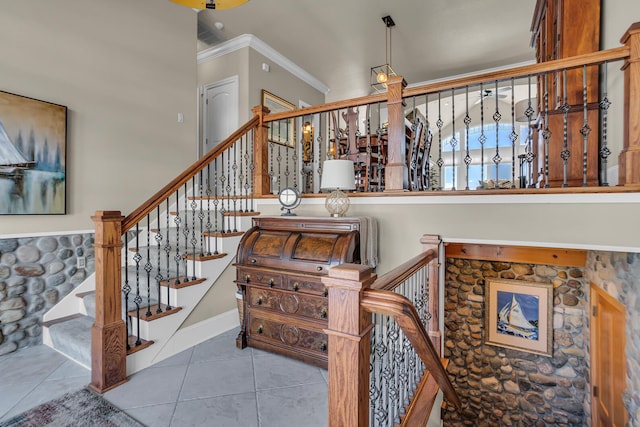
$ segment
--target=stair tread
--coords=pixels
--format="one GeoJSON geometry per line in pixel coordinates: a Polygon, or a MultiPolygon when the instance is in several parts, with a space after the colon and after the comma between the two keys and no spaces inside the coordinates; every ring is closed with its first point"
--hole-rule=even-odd
{"type": "Polygon", "coordinates": [[[91,366],[91,329],[95,319],[88,316],[82,315],[49,326],[49,332],[54,348],[85,366],[91,366]]]}

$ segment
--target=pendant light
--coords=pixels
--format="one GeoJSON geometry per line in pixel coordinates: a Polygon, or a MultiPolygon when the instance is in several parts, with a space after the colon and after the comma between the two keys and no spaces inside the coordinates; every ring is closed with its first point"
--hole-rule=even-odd
{"type": "Polygon", "coordinates": [[[250,0],[170,0],[175,3],[192,8],[197,9],[212,9],[221,10],[233,8],[241,5],[248,2],[250,0]]]}
{"type": "Polygon", "coordinates": [[[387,88],[387,82],[389,78],[397,75],[391,66],[391,53],[392,47],[391,30],[395,23],[391,17],[388,15],[381,18],[385,25],[385,64],[377,66],[371,68],[371,86],[377,93],[384,92],[387,88]]]}

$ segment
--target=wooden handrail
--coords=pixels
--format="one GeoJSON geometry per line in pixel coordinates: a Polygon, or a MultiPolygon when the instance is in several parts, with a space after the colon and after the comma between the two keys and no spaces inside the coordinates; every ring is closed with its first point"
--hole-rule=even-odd
{"type": "Polygon", "coordinates": [[[258,116],[255,116],[214,148],[203,156],[146,201],[125,218],[122,225],[122,233],[125,233],[177,190],[223,152],[234,144],[240,138],[258,125],[260,120],[258,116]]]}
{"type": "MultiPolygon", "coordinates": [[[[475,85],[489,81],[503,80],[561,70],[577,68],[587,65],[595,65],[610,61],[622,60],[630,57],[630,49],[627,45],[615,48],[562,59],[554,60],[535,64],[516,67],[503,70],[493,71],[466,77],[446,80],[403,89],[403,98],[426,94],[448,89],[453,89],[471,85],[475,85]]],[[[269,122],[297,117],[379,102],[387,102],[387,93],[383,93],[355,98],[284,112],[265,115],[264,122],[269,122]]]]}
{"type": "Polygon", "coordinates": [[[453,89],[471,85],[476,85],[487,81],[504,80],[555,71],[577,68],[586,65],[594,65],[601,64],[608,61],[622,60],[630,56],[630,49],[625,46],[615,48],[576,56],[568,58],[555,60],[496,71],[489,72],[476,75],[437,82],[409,88],[404,91],[404,97],[415,96],[439,91],[447,89],[453,89]]]}
{"type": "Polygon", "coordinates": [[[371,289],[378,290],[391,291],[404,282],[408,278],[413,275],[416,271],[425,266],[432,260],[437,258],[438,254],[434,249],[423,252],[381,276],[372,284],[371,289]]]}
{"type": "Polygon", "coordinates": [[[393,292],[369,289],[364,291],[360,302],[362,307],[370,312],[392,316],[401,328],[423,362],[442,390],[446,398],[457,407],[461,408],[461,402],[448,376],[441,363],[437,352],[431,341],[427,332],[421,322],[418,314],[411,302],[403,296],[393,292]]]}

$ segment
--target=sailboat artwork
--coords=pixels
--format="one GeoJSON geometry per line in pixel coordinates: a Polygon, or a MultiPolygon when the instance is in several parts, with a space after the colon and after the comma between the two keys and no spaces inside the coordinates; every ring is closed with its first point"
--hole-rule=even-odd
{"type": "Polygon", "coordinates": [[[66,107],[5,92],[0,91],[0,214],[66,214],[66,107]]]}
{"type": "Polygon", "coordinates": [[[500,333],[528,339],[529,340],[538,340],[539,336],[539,327],[538,316],[539,300],[537,296],[528,295],[509,292],[505,292],[497,291],[498,303],[497,332],[500,333]]]}

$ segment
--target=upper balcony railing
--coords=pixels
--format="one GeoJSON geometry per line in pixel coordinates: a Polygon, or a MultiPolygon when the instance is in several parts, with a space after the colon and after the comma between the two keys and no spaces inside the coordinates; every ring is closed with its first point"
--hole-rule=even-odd
{"type": "Polygon", "coordinates": [[[256,142],[257,157],[265,160],[256,172],[261,195],[274,194],[287,187],[294,187],[304,194],[319,193],[323,160],[334,158],[353,159],[356,192],[373,192],[418,191],[424,194],[443,191],[467,194],[472,190],[530,192],[639,191],[640,180],[640,22],[631,26],[622,39],[624,46],[579,56],[407,88],[402,76],[391,78],[385,93],[275,114],[263,110],[261,116],[263,127],[256,142]],[[624,73],[624,95],[619,99],[611,99],[611,83],[621,79],[613,73],[624,73]],[[613,104],[624,105],[623,119],[612,122],[609,107],[613,104]],[[623,127],[623,141],[611,139],[611,126],[623,127]],[[618,177],[612,177],[608,170],[618,164],[618,177]]]}

